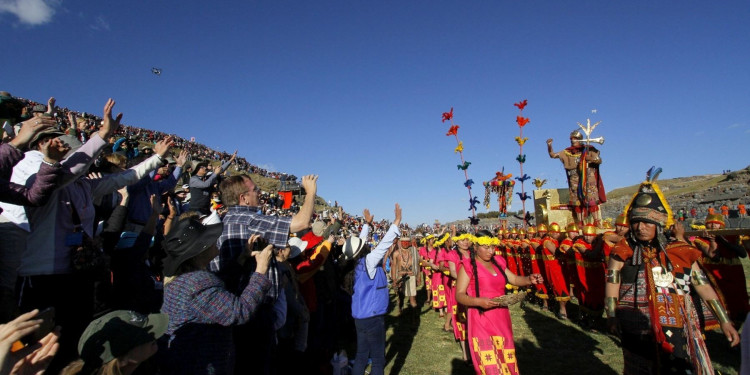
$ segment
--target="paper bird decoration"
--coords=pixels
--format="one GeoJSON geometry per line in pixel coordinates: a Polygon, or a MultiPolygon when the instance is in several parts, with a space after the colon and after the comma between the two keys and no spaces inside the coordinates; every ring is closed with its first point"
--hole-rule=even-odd
{"type": "Polygon", "coordinates": [[[529,124],[530,120],[521,116],[517,116],[517,121],[516,119],[517,124],[521,127],[524,127],[528,122],[529,124]]]}
{"type": "Polygon", "coordinates": [[[515,106],[519,108],[519,110],[523,110],[527,104],[527,99],[525,99],[517,103],[514,103],[514,107],[515,106]]]}
{"type": "Polygon", "coordinates": [[[526,142],[528,139],[528,137],[521,138],[521,137],[516,136],[515,139],[519,146],[523,146],[526,142]]]}
{"type": "Polygon", "coordinates": [[[523,183],[524,181],[531,179],[529,178],[531,177],[526,174],[524,174],[524,175],[520,177],[516,177],[515,179],[523,183]]]}
{"type": "Polygon", "coordinates": [[[456,153],[462,152],[464,148],[463,147],[463,143],[461,140],[458,145],[454,150],[455,154],[456,153]]]}
{"type": "Polygon", "coordinates": [[[516,159],[519,163],[525,163],[526,157],[526,156],[524,153],[523,155],[519,155],[516,159]]]}
{"type": "Polygon", "coordinates": [[[448,121],[452,119],[453,117],[453,108],[452,106],[450,112],[444,112],[442,115],[442,122],[448,121]]]}
{"type": "Polygon", "coordinates": [[[530,198],[526,192],[522,192],[524,193],[516,193],[522,201],[524,201],[530,198]]]}
{"type": "Polygon", "coordinates": [[[449,130],[446,134],[446,136],[457,135],[457,132],[459,128],[459,125],[452,125],[449,130]]]}
{"type": "Polygon", "coordinates": [[[533,181],[534,185],[538,188],[536,189],[541,189],[541,188],[545,183],[546,185],[547,180],[545,179],[535,178],[533,181]]]}
{"type": "Polygon", "coordinates": [[[457,165],[458,169],[461,170],[467,170],[467,169],[471,163],[471,162],[466,161],[461,165],[457,165]]]}
{"type": "Polygon", "coordinates": [[[469,209],[470,211],[475,210],[477,209],[476,205],[480,203],[479,199],[475,196],[469,201],[470,203],[470,207],[469,209]]]}
{"type": "Polygon", "coordinates": [[[475,182],[471,179],[468,179],[464,184],[464,186],[468,188],[472,186],[474,183],[475,182]]]}
{"type": "Polygon", "coordinates": [[[474,216],[467,217],[471,220],[470,221],[471,225],[478,225],[479,223],[479,219],[474,216]]]}

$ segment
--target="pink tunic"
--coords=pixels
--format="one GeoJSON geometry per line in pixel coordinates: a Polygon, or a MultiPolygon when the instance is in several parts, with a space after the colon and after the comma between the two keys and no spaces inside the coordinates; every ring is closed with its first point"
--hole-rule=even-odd
{"type": "MultiPolygon", "coordinates": [[[[468,309],[468,338],[467,345],[471,353],[473,365],[476,373],[489,375],[498,374],[518,374],[517,364],[510,313],[507,307],[484,310],[472,307],[468,309]]],[[[493,264],[494,274],[480,264],[477,264],[477,275],[475,275],[470,259],[465,259],[460,263],[470,280],[467,290],[469,296],[475,297],[475,281],[479,279],[479,296],[491,298],[504,295],[507,281],[503,271],[506,267],[505,261],[500,257],[495,257],[501,269],[497,269],[493,264]]]]}
{"type": "MultiPolygon", "coordinates": [[[[450,277],[450,289],[448,295],[448,303],[449,310],[453,315],[453,322],[454,336],[456,340],[462,341],[466,341],[466,307],[457,303],[455,299],[455,280],[450,277]]],[[[446,261],[454,264],[457,272],[461,263],[461,257],[459,254],[459,250],[452,250],[446,254],[446,261]]],[[[468,257],[464,257],[465,260],[468,257]]]]}
{"type": "MultiPolygon", "coordinates": [[[[441,309],[447,306],[446,290],[442,280],[443,278],[442,272],[433,268],[431,277],[432,293],[432,306],[436,309],[441,309]]],[[[445,253],[440,249],[432,249],[428,254],[432,262],[439,266],[442,264],[442,253],[445,253]]]]}

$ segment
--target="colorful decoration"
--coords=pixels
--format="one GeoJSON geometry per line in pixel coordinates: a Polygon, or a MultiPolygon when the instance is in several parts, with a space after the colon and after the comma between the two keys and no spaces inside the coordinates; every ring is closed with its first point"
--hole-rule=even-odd
{"type": "MultiPolygon", "coordinates": [[[[451,121],[452,123],[453,115],[453,108],[452,106],[450,112],[444,112],[442,115],[442,120],[443,124],[445,121],[451,121]]],[[[453,129],[453,127],[450,128],[453,129]]],[[[456,129],[458,128],[457,126],[456,129]]]]}
{"type": "Polygon", "coordinates": [[[517,116],[517,117],[516,121],[519,126],[520,127],[524,127],[528,122],[529,124],[530,120],[521,116],[517,116]]]}
{"type": "Polygon", "coordinates": [[[500,221],[507,219],[507,211],[513,199],[513,191],[515,183],[512,178],[512,174],[504,174],[504,168],[502,172],[497,172],[494,178],[487,182],[484,182],[485,190],[484,204],[489,210],[490,206],[490,197],[491,193],[495,193],[498,195],[499,217],[500,221]]]}
{"type": "Polygon", "coordinates": [[[545,179],[535,178],[533,181],[534,185],[538,188],[536,189],[541,189],[541,187],[547,183],[547,180],[545,179]]]}
{"type": "Polygon", "coordinates": [[[458,145],[454,150],[455,153],[462,152],[464,148],[463,149],[463,145],[462,141],[459,141],[458,145]]]}
{"type": "Polygon", "coordinates": [[[475,226],[479,224],[479,220],[476,216],[476,206],[479,202],[476,196],[472,196],[471,188],[474,183],[474,181],[469,178],[467,170],[471,163],[471,162],[464,160],[464,154],[463,156],[464,147],[463,142],[458,139],[458,132],[459,126],[453,123],[453,107],[451,107],[451,111],[442,113],[442,122],[450,121],[451,126],[445,136],[454,136],[456,140],[457,145],[453,152],[459,153],[461,164],[457,165],[458,170],[462,170],[464,173],[465,180],[463,185],[467,188],[468,192],[470,205],[469,209],[473,214],[469,217],[471,225],[475,226]]]}
{"type": "Polygon", "coordinates": [[[519,127],[520,134],[515,139],[519,146],[519,154],[516,159],[519,163],[520,173],[520,177],[515,178],[520,181],[521,189],[521,193],[515,193],[519,196],[522,206],[523,228],[527,227],[525,201],[530,198],[524,189],[524,182],[530,178],[527,174],[524,173],[523,166],[526,161],[526,156],[523,152],[523,147],[528,138],[523,136],[523,129],[530,121],[530,119],[523,116],[523,111],[528,103],[527,99],[526,99],[514,104],[519,110],[519,114],[517,115],[516,122],[519,127]]]}

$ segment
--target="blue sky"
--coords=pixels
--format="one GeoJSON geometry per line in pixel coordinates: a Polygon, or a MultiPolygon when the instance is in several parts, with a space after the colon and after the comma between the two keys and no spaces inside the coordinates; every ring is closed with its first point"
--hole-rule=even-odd
{"type": "MultiPolygon", "coordinates": [[[[714,173],[748,166],[747,145],[750,138],[750,26],[750,1],[661,1],[317,1],[133,1],[0,0],[0,28],[4,35],[5,51],[0,89],[41,102],[54,95],[59,105],[99,114],[107,97],[115,98],[124,123],[167,131],[228,151],[236,149],[252,163],[296,175],[319,174],[319,194],[357,213],[367,206],[378,217],[392,217],[394,201],[402,205],[406,222],[413,224],[466,218],[469,206],[454,138],[444,136],[449,126],[440,122],[441,113],[453,107],[474,187],[472,194],[484,199],[481,184],[502,168],[518,176],[515,102],[528,98],[524,172],[549,181],[545,188],[566,186],[562,166],[546,155],[546,138],[554,138],[555,151],[568,145],[567,136],[581,121],[602,121],[592,136],[604,136],[602,172],[606,189],[639,183],[652,164],[663,167],[662,178],[714,173]],[[152,66],[163,69],[160,78],[150,73],[152,66]]],[[[511,209],[521,208],[517,197],[511,209]]]]}

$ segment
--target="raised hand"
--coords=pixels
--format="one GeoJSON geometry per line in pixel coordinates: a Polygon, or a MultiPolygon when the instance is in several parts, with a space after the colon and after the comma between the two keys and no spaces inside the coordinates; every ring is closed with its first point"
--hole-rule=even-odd
{"type": "Polygon", "coordinates": [[[316,175],[307,175],[302,177],[302,187],[304,188],[307,195],[312,195],[313,197],[316,195],[317,187],[317,182],[318,176],[316,175]]]}
{"type": "Polygon", "coordinates": [[[55,104],[56,100],[54,97],[50,97],[48,101],[48,104],[46,114],[48,114],[50,117],[54,115],[55,111],[55,104]]]}
{"type": "MultiPolygon", "coordinates": [[[[122,118],[122,113],[118,113],[114,119],[112,116],[112,110],[115,104],[114,100],[110,98],[106,103],[104,107],[104,111],[103,121],[101,126],[99,130],[99,134],[102,139],[106,140],[109,136],[113,135],[120,126],[120,122],[122,118]]],[[[75,127],[75,123],[71,125],[75,127]]]]}
{"type": "Polygon", "coordinates": [[[177,166],[182,168],[187,162],[189,157],[189,153],[188,151],[183,149],[179,154],[176,160],[176,164],[177,166]]]}
{"type": "Polygon", "coordinates": [[[167,153],[168,153],[170,148],[174,145],[174,138],[171,136],[169,136],[165,138],[156,143],[154,147],[154,152],[160,157],[164,158],[167,153]]]}
{"type": "Polygon", "coordinates": [[[44,161],[54,164],[61,161],[70,150],[70,146],[68,145],[58,138],[49,138],[44,140],[40,144],[40,150],[44,156],[44,161]]]}
{"type": "Polygon", "coordinates": [[[373,220],[374,220],[374,216],[370,213],[369,209],[365,208],[363,211],[363,216],[367,224],[372,224],[373,220]]]}
{"type": "Polygon", "coordinates": [[[46,117],[35,117],[21,123],[21,128],[15,138],[8,143],[20,149],[27,147],[31,139],[38,133],[46,129],[56,126],[56,122],[54,119],[46,117]]]}
{"type": "Polygon", "coordinates": [[[399,226],[401,222],[402,218],[402,210],[399,204],[397,203],[396,202],[394,211],[395,215],[395,218],[393,224],[397,226],[399,226]]]}

